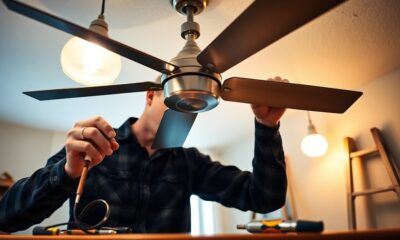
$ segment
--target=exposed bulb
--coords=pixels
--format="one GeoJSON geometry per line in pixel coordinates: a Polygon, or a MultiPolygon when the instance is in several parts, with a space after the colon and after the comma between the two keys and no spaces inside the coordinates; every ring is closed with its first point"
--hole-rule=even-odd
{"type": "Polygon", "coordinates": [[[61,63],[63,72],[69,77],[75,81],[88,86],[105,85],[113,83],[118,76],[121,70],[121,60],[120,56],[98,45],[77,37],[74,37],[68,41],[63,48],[61,54],[61,63]]]}
{"type": "Polygon", "coordinates": [[[321,135],[317,133],[313,133],[315,134],[311,134],[307,135],[302,141],[301,144],[301,148],[304,154],[305,154],[310,157],[319,157],[325,154],[328,148],[328,143],[324,136],[321,135]]]}

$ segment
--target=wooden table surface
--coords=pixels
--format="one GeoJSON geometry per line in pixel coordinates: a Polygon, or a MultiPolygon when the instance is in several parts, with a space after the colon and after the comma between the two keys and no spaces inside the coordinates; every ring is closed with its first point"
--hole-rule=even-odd
{"type": "Polygon", "coordinates": [[[170,240],[175,239],[179,240],[188,239],[224,240],[233,239],[233,240],[248,239],[265,239],[269,240],[282,239],[307,240],[315,240],[319,239],[330,240],[339,239],[348,240],[367,239],[386,240],[393,239],[400,240],[400,228],[396,228],[394,229],[378,229],[372,230],[350,231],[326,231],[322,233],[275,233],[253,234],[220,234],[208,236],[195,236],[188,234],[132,234],[110,235],[69,235],[47,236],[16,235],[0,235],[0,239],[4,239],[33,240],[37,240],[41,239],[46,240],[72,239],[81,240],[105,239],[128,240],[170,240]]]}

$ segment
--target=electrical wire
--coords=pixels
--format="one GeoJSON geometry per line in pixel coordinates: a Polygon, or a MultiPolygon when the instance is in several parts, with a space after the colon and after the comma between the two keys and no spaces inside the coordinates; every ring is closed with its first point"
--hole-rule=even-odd
{"type": "Polygon", "coordinates": [[[109,205],[105,200],[101,199],[98,199],[91,202],[84,207],[82,211],[78,214],[77,209],[77,203],[74,204],[73,215],[74,221],[72,221],[60,223],[55,224],[44,227],[46,229],[48,229],[66,225],[73,228],[77,228],[88,234],[92,234],[90,235],[96,234],[88,230],[93,230],[95,229],[100,230],[104,229],[105,230],[118,230],[118,228],[107,227],[103,227],[106,223],[109,217],[110,213],[110,209],[109,205]],[[88,212],[97,205],[99,205],[100,204],[104,204],[105,208],[105,213],[102,219],[96,223],[92,225],[90,225],[86,223],[81,220],[86,214],[88,212]]]}
{"type": "Polygon", "coordinates": [[[102,15],[104,15],[105,7],[105,0],[102,0],[101,14],[102,15]]]}
{"type": "Polygon", "coordinates": [[[311,112],[307,111],[308,120],[309,124],[312,124],[310,113],[311,112]]]}
{"type": "Polygon", "coordinates": [[[109,217],[110,213],[110,207],[108,203],[103,199],[99,199],[92,201],[84,207],[82,211],[78,215],[78,205],[80,201],[86,181],[89,168],[91,161],[91,159],[87,154],[84,159],[84,167],[83,167],[76,194],[73,209],[73,217],[74,221],[72,222],[63,223],[45,227],[45,229],[49,229],[49,228],[68,224],[69,225],[73,225],[78,228],[84,232],[88,234],[94,234],[88,230],[101,228],[107,221],[109,217]],[[105,213],[102,219],[94,225],[90,225],[82,221],[82,219],[87,213],[91,209],[95,206],[100,204],[104,204],[105,208],[105,213]]]}
{"type": "Polygon", "coordinates": [[[101,228],[107,221],[109,217],[110,213],[110,209],[109,205],[105,200],[101,199],[98,199],[91,202],[83,208],[83,209],[79,214],[78,216],[77,211],[77,207],[78,203],[75,203],[74,206],[73,212],[74,222],[75,226],[82,230],[83,231],[88,234],[94,234],[88,231],[88,230],[101,228]],[[81,221],[82,217],[84,217],[87,212],[97,204],[98,203],[103,203],[106,209],[104,217],[98,222],[94,225],[90,225],[81,221]]]}

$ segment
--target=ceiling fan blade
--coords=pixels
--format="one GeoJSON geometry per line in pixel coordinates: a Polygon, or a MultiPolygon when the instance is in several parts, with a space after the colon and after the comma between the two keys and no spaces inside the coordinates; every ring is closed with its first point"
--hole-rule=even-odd
{"type": "Polygon", "coordinates": [[[181,147],[184,143],[195,120],[197,116],[197,113],[189,113],[179,112],[169,109],[164,112],[164,115],[160,123],[160,125],[154,140],[152,147],[154,149],[172,148],[177,147],[181,147]]]}
{"type": "Polygon", "coordinates": [[[362,94],[362,92],[331,88],[321,87],[299,84],[272,81],[268,81],[240,78],[235,77],[225,80],[221,89],[221,95],[222,99],[229,101],[249,103],[260,104],[276,107],[281,107],[305,110],[326,112],[339,113],[344,113],[362,94]]]}
{"type": "Polygon", "coordinates": [[[98,86],[94,87],[74,88],[57,89],[49,90],[34,91],[24,92],[23,93],[38,100],[50,100],[70,98],[83,97],[103,95],[116,94],[136,92],[151,90],[162,90],[162,85],[157,83],[151,82],[142,82],[140,83],[122,84],[118,85],[98,86]]]}
{"type": "Polygon", "coordinates": [[[211,63],[214,67],[214,71],[221,73],[232,67],[267,46],[298,28],[344,1],[344,0],[281,0],[256,0],[236,19],[210,44],[198,55],[197,59],[204,67],[211,63]]]}
{"type": "Polygon", "coordinates": [[[73,23],[25,4],[14,0],[3,0],[3,1],[9,9],[25,16],[33,19],[62,31],[76,36],[99,45],[111,51],[127,58],[150,68],[163,73],[165,70],[170,71],[174,70],[177,66],[140,51],[114,40],[73,23]]]}

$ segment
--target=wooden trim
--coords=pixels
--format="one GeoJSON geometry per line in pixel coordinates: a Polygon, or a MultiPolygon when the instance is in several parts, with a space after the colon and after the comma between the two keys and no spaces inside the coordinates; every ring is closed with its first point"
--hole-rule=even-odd
{"type": "Polygon", "coordinates": [[[205,236],[193,236],[189,234],[132,234],[110,235],[82,235],[68,236],[64,235],[54,236],[6,235],[0,235],[0,240],[6,239],[9,240],[58,240],[62,239],[83,240],[93,240],[95,239],[106,240],[176,240],[194,239],[201,240],[199,239],[210,240],[232,240],[259,239],[276,240],[280,239],[309,240],[348,240],[383,239],[387,240],[396,239],[400,236],[400,228],[396,228],[392,229],[363,230],[359,231],[331,231],[320,233],[271,233],[249,234],[221,234],[205,236]]]}

